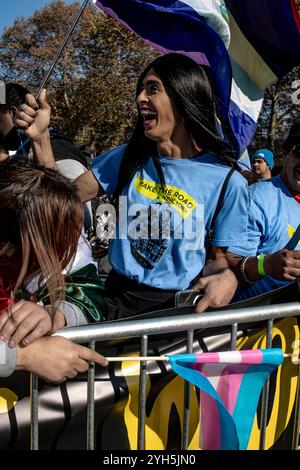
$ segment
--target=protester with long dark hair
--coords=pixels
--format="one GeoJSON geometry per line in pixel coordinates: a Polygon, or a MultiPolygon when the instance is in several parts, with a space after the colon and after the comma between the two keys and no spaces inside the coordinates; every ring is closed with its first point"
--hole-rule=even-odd
{"type": "MultiPolygon", "coordinates": [[[[113,269],[106,284],[105,297],[109,318],[113,319],[141,313],[160,308],[173,306],[175,293],[189,288],[203,289],[204,296],[197,306],[197,311],[201,312],[209,306],[215,307],[227,304],[234,293],[237,283],[236,278],[228,266],[225,254],[228,246],[234,251],[236,245],[247,241],[247,182],[236,170],[231,175],[220,201],[223,185],[234,162],[227,143],[218,135],[214,101],[210,84],[203,69],[191,59],[179,54],[168,54],[157,59],[146,68],[138,81],[136,95],[138,114],[137,123],[129,143],[104,153],[93,162],[92,170],[76,179],[83,202],[103,193],[113,196],[117,210],[116,235],[110,245],[110,259],[113,269]],[[208,237],[212,223],[215,231],[209,241],[208,237]]],[[[48,110],[44,99],[36,115],[32,112],[21,114],[19,121],[29,135],[48,110]]],[[[41,159],[46,165],[55,166],[49,152],[47,158],[41,152],[41,159]]]]}

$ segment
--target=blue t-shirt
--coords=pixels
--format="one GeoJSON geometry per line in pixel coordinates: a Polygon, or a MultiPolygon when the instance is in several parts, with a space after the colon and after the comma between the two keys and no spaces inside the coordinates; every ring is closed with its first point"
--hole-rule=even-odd
{"type": "MultiPolygon", "coordinates": [[[[186,290],[204,267],[206,255],[204,239],[211,223],[224,180],[230,169],[222,164],[214,154],[208,153],[194,158],[177,159],[164,156],[159,157],[165,180],[165,187],[162,187],[151,156],[122,192],[122,213],[118,219],[116,237],[111,242],[109,255],[110,263],[117,272],[139,283],[166,290],[186,290]]],[[[212,246],[232,247],[233,252],[236,245],[238,254],[241,240],[247,241],[247,212],[248,194],[246,181],[238,172],[234,172],[228,185],[221,210],[216,220],[212,246]]],[[[116,188],[119,174],[119,169],[126,146],[124,145],[100,155],[93,163],[92,170],[95,177],[108,195],[114,194],[116,188]]]]}
{"type": "MultiPolygon", "coordinates": [[[[291,194],[288,190],[280,176],[279,175],[267,180],[263,180],[249,187],[250,200],[248,238],[248,245],[242,256],[254,256],[257,254],[270,254],[278,251],[284,248],[292,237],[300,222],[300,205],[291,194]]],[[[292,281],[287,281],[275,279],[269,276],[265,276],[252,285],[239,290],[234,300],[241,300],[256,296],[291,283],[292,281]]],[[[299,242],[296,249],[300,248],[299,242]]]]}

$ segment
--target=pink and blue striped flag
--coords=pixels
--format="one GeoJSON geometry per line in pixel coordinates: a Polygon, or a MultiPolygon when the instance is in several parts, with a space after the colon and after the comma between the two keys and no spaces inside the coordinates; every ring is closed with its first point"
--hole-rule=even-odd
{"type": "Polygon", "coordinates": [[[191,56],[199,63],[206,66],[217,96],[217,112],[227,138],[232,141],[240,156],[252,140],[262,103],[263,94],[266,87],[289,72],[292,68],[300,63],[300,23],[295,0],[112,0],[93,0],[96,5],[161,52],[179,52],[191,56]]]}
{"type": "Polygon", "coordinates": [[[207,450],[246,450],[248,443],[259,399],[264,383],[271,373],[283,362],[284,357],[282,349],[252,350],[194,354],[174,355],[167,356],[173,371],[200,389],[200,448],[207,450]]]}

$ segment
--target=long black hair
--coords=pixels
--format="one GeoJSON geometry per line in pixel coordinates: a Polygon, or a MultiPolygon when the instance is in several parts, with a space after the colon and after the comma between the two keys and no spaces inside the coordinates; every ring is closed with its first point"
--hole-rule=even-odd
{"type": "MultiPolygon", "coordinates": [[[[226,155],[230,154],[229,144],[216,134],[216,118],[215,103],[211,86],[204,69],[192,59],[184,55],[176,53],[171,53],[159,57],[149,64],[138,79],[136,90],[136,99],[142,90],[143,80],[151,69],[158,75],[164,86],[166,91],[179,114],[184,119],[186,126],[197,145],[205,152],[211,151],[226,159],[226,155]]],[[[124,188],[132,179],[137,170],[142,167],[151,155],[155,166],[161,183],[164,184],[164,177],[157,153],[156,142],[145,136],[142,116],[138,114],[136,125],[123,156],[115,196],[116,200],[124,188]]],[[[232,158],[228,157],[227,163],[231,163],[232,158]]]]}

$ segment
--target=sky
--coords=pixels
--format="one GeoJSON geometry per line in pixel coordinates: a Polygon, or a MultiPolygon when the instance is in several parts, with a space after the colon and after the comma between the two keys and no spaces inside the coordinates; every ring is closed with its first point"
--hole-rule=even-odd
{"type": "MultiPolygon", "coordinates": [[[[40,10],[46,5],[51,3],[51,0],[1,0],[0,23],[0,36],[2,33],[4,28],[12,25],[15,19],[19,16],[25,18],[32,15],[36,10],[40,10]]],[[[72,3],[73,0],[63,0],[67,3],[72,3]]],[[[79,0],[81,5],[84,0],[79,0]]]]}

